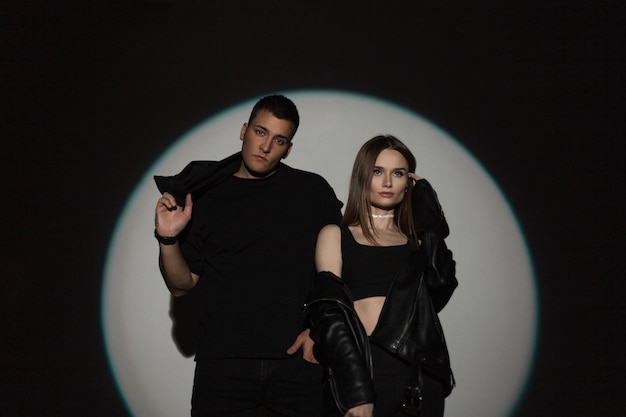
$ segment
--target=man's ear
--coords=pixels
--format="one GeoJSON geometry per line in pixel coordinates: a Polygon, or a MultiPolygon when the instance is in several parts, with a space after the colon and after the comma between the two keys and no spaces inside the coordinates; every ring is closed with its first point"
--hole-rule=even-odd
{"type": "Polygon", "coordinates": [[[247,123],[244,123],[240,131],[240,140],[243,141],[248,125],[247,123]]]}
{"type": "Polygon", "coordinates": [[[289,146],[286,152],[282,157],[281,159],[286,159],[289,155],[291,151],[293,144],[294,143],[290,141],[289,146]]]}

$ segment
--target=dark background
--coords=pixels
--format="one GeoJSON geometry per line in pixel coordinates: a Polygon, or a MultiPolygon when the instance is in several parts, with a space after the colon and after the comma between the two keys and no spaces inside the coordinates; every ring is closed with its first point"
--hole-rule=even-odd
{"type": "Polygon", "coordinates": [[[462,142],[494,177],[517,214],[535,263],[541,304],[539,339],[534,370],[515,417],[562,416],[622,416],[626,411],[625,363],[624,166],[625,111],[624,6],[618,1],[575,2],[529,1],[507,6],[500,2],[318,1],[314,2],[162,0],[33,2],[11,0],[0,5],[1,80],[0,85],[1,183],[0,236],[3,270],[0,414],[27,416],[91,415],[123,416],[126,412],[109,370],[100,326],[100,289],[107,246],[117,219],[136,184],[159,155],[180,136],[218,111],[271,92],[301,89],[336,89],[370,95],[399,104],[422,115],[462,142]]]}

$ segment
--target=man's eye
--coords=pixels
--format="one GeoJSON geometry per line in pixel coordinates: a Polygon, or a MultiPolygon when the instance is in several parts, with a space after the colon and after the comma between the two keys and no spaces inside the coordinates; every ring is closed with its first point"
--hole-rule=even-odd
{"type": "Polygon", "coordinates": [[[275,143],[280,146],[284,145],[287,142],[284,139],[278,138],[276,140],[275,138],[275,143]]]}
{"type": "Polygon", "coordinates": [[[262,130],[258,129],[254,131],[256,132],[255,133],[260,136],[262,136],[266,133],[262,130]]]}

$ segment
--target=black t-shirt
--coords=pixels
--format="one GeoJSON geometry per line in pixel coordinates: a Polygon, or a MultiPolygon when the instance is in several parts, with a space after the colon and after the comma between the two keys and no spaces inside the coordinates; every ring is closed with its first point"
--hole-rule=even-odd
{"type": "Polygon", "coordinates": [[[287,356],[285,352],[302,330],[302,307],[314,276],[314,253],[317,234],[324,225],[339,222],[341,204],[326,181],[318,175],[294,169],[282,164],[276,173],[264,179],[242,179],[233,176],[205,193],[194,203],[192,219],[188,235],[182,245],[184,255],[192,271],[201,277],[197,287],[198,295],[198,342],[196,360],[207,358],[234,357],[278,358],[287,356]]]}

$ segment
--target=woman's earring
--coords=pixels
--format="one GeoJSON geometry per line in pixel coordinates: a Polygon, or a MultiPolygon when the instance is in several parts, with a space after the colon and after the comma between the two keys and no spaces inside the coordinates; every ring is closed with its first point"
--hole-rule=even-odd
{"type": "Polygon", "coordinates": [[[409,187],[405,188],[404,192],[407,193],[408,192],[408,188],[409,187]]]}

